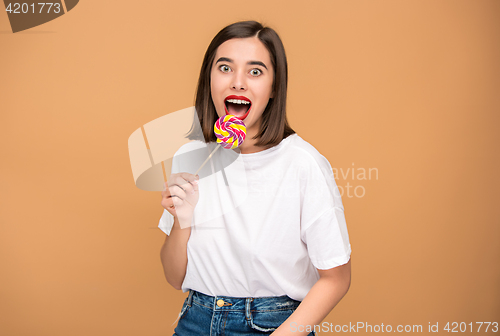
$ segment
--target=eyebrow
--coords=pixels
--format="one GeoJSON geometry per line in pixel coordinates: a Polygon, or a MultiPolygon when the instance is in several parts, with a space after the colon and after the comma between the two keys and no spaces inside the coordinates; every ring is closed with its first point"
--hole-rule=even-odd
{"type": "MultiPolygon", "coordinates": [[[[249,65],[259,65],[263,67],[267,70],[269,70],[268,69],[264,63],[260,61],[250,61],[246,63],[249,65]]],[[[221,57],[216,61],[216,65],[219,62],[226,62],[233,63],[235,62],[231,59],[226,57],[221,57]]]]}

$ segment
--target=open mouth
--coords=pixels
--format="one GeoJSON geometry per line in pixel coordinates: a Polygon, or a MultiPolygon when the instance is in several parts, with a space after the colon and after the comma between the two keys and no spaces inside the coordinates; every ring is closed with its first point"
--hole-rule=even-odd
{"type": "Polygon", "coordinates": [[[244,120],[248,115],[251,109],[251,102],[248,98],[240,96],[228,96],[224,102],[226,115],[233,115],[240,119],[240,120],[244,120]]]}

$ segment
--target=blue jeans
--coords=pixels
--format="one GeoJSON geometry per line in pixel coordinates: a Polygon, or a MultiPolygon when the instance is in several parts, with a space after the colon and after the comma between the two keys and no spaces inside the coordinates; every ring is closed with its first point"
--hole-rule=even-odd
{"type": "MultiPolygon", "coordinates": [[[[281,325],[295,310],[301,302],[292,299],[286,295],[275,297],[239,298],[221,296],[213,297],[196,291],[190,290],[179,315],[179,320],[173,336],[232,336],[269,335],[281,325]]],[[[308,336],[316,336],[315,332],[311,332],[308,336]]],[[[298,330],[296,325],[291,331],[298,330]]]]}

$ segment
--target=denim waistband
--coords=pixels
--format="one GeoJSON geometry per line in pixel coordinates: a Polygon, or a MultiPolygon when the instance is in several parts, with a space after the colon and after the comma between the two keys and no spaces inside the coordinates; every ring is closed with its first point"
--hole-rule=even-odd
{"type": "Polygon", "coordinates": [[[293,299],[292,299],[286,295],[281,296],[261,297],[249,297],[245,298],[239,297],[217,296],[210,296],[194,290],[190,289],[187,301],[187,305],[191,306],[192,302],[195,302],[207,308],[215,310],[230,310],[232,311],[237,310],[249,312],[252,311],[275,311],[292,309],[296,309],[301,302],[293,299]]]}

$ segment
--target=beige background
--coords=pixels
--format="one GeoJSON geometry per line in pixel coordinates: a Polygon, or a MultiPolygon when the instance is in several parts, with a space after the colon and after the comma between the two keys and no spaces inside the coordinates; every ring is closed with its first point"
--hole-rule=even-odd
{"type": "Polygon", "coordinates": [[[164,278],[158,253],[165,236],[156,226],[162,210],[159,193],[142,191],[134,186],[127,150],[127,137],[140,126],[167,113],[193,105],[195,87],[204,52],[213,36],[225,25],[243,19],[259,19],[277,30],[285,45],[289,61],[289,117],[294,130],[318,149],[337,170],[377,168],[379,179],[363,180],[339,177],[338,186],[363,186],[364,197],[343,197],[352,247],[352,285],[348,294],[325,320],[335,324],[365,322],[375,325],[422,324],[425,331],[430,323],[500,321],[499,172],[500,1],[429,0],[303,1],[253,1],[244,3],[215,1],[86,1],[81,1],[69,14],[30,30],[12,35],[5,11],[0,14],[0,192],[0,335],[170,335],[185,294],[170,287],[164,278]]]}

